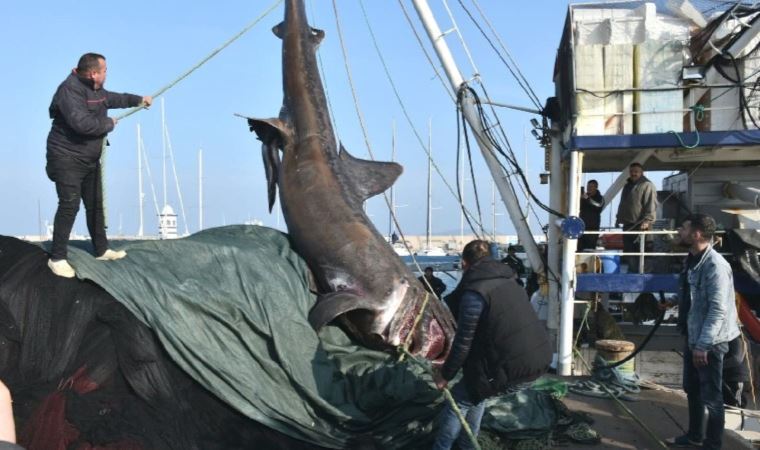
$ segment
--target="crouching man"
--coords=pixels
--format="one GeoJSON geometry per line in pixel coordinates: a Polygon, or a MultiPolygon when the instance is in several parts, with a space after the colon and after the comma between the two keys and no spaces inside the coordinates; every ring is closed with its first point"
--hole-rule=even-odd
{"type": "MultiPolygon", "coordinates": [[[[526,292],[517,284],[513,269],[490,258],[488,241],[476,240],[466,244],[462,254],[462,278],[458,287],[445,299],[457,320],[457,329],[451,352],[442,367],[434,373],[434,380],[438,389],[443,389],[462,367],[464,379],[452,388],[452,395],[476,437],[484,410],[484,402],[487,398],[523,389],[547,370],[551,360],[551,350],[548,335],[526,298],[526,292]]],[[[467,435],[461,432],[462,426],[451,406],[447,405],[439,418],[438,433],[433,450],[450,449],[456,440],[460,449],[474,448],[467,435]]]]}

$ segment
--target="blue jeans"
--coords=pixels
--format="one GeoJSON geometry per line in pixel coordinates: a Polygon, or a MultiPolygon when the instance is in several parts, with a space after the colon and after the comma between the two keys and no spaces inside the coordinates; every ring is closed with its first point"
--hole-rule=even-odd
{"type": "Polygon", "coordinates": [[[684,353],[683,388],[687,394],[689,414],[689,424],[688,435],[690,439],[697,442],[703,441],[703,450],[719,450],[722,445],[722,437],[725,421],[725,416],[722,391],[722,381],[723,359],[728,350],[728,343],[721,343],[713,346],[708,353],[708,365],[701,367],[694,367],[692,359],[692,353],[687,344],[684,353]],[[705,408],[707,412],[707,422],[705,428],[705,408]]]}
{"type": "MultiPolygon", "coordinates": [[[[449,450],[456,441],[460,449],[467,450],[474,448],[469,438],[466,433],[462,432],[462,426],[451,405],[447,404],[438,418],[438,432],[435,442],[433,446],[433,450],[449,450]]],[[[464,382],[460,381],[451,390],[451,394],[466,420],[475,437],[478,434],[482,417],[484,412],[485,400],[474,405],[464,385],[464,382]]]]}

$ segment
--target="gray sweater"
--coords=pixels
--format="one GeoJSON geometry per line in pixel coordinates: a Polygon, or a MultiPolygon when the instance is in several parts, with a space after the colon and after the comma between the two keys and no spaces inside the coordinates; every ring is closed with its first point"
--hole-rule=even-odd
{"type": "Polygon", "coordinates": [[[656,189],[654,184],[643,175],[639,180],[633,182],[629,179],[622,191],[620,202],[617,213],[617,223],[630,224],[639,224],[644,221],[653,222],[656,216],[656,208],[657,204],[656,195],[656,189]]]}

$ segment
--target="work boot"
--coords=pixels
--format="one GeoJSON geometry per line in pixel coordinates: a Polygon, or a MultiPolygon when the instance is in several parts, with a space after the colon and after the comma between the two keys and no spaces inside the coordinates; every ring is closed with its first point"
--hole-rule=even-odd
{"type": "Polygon", "coordinates": [[[127,255],[126,251],[121,250],[115,251],[116,250],[107,249],[102,255],[97,257],[96,259],[101,261],[118,260],[123,258],[127,255]]]}
{"type": "Polygon", "coordinates": [[[684,435],[666,440],[666,444],[670,447],[681,448],[701,448],[702,444],[700,441],[693,440],[687,435],[684,435]]]}
{"type": "Polygon", "coordinates": [[[58,260],[49,259],[47,265],[55,275],[66,278],[71,278],[75,277],[76,273],[74,269],[68,262],[66,259],[58,260]]]}

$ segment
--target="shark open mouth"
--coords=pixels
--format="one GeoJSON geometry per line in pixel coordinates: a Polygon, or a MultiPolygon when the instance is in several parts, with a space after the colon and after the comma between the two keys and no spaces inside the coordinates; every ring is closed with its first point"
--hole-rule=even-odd
{"type": "Polygon", "coordinates": [[[406,309],[395,318],[392,328],[396,336],[389,336],[389,342],[398,342],[400,346],[408,343],[407,350],[413,355],[427,359],[435,363],[442,363],[448,354],[453,338],[453,323],[441,323],[438,318],[443,315],[435,313],[441,307],[437,299],[431,299],[416,326],[415,322],[420,312],[422,302],[418,302],[414,307],[406,309]]]}

